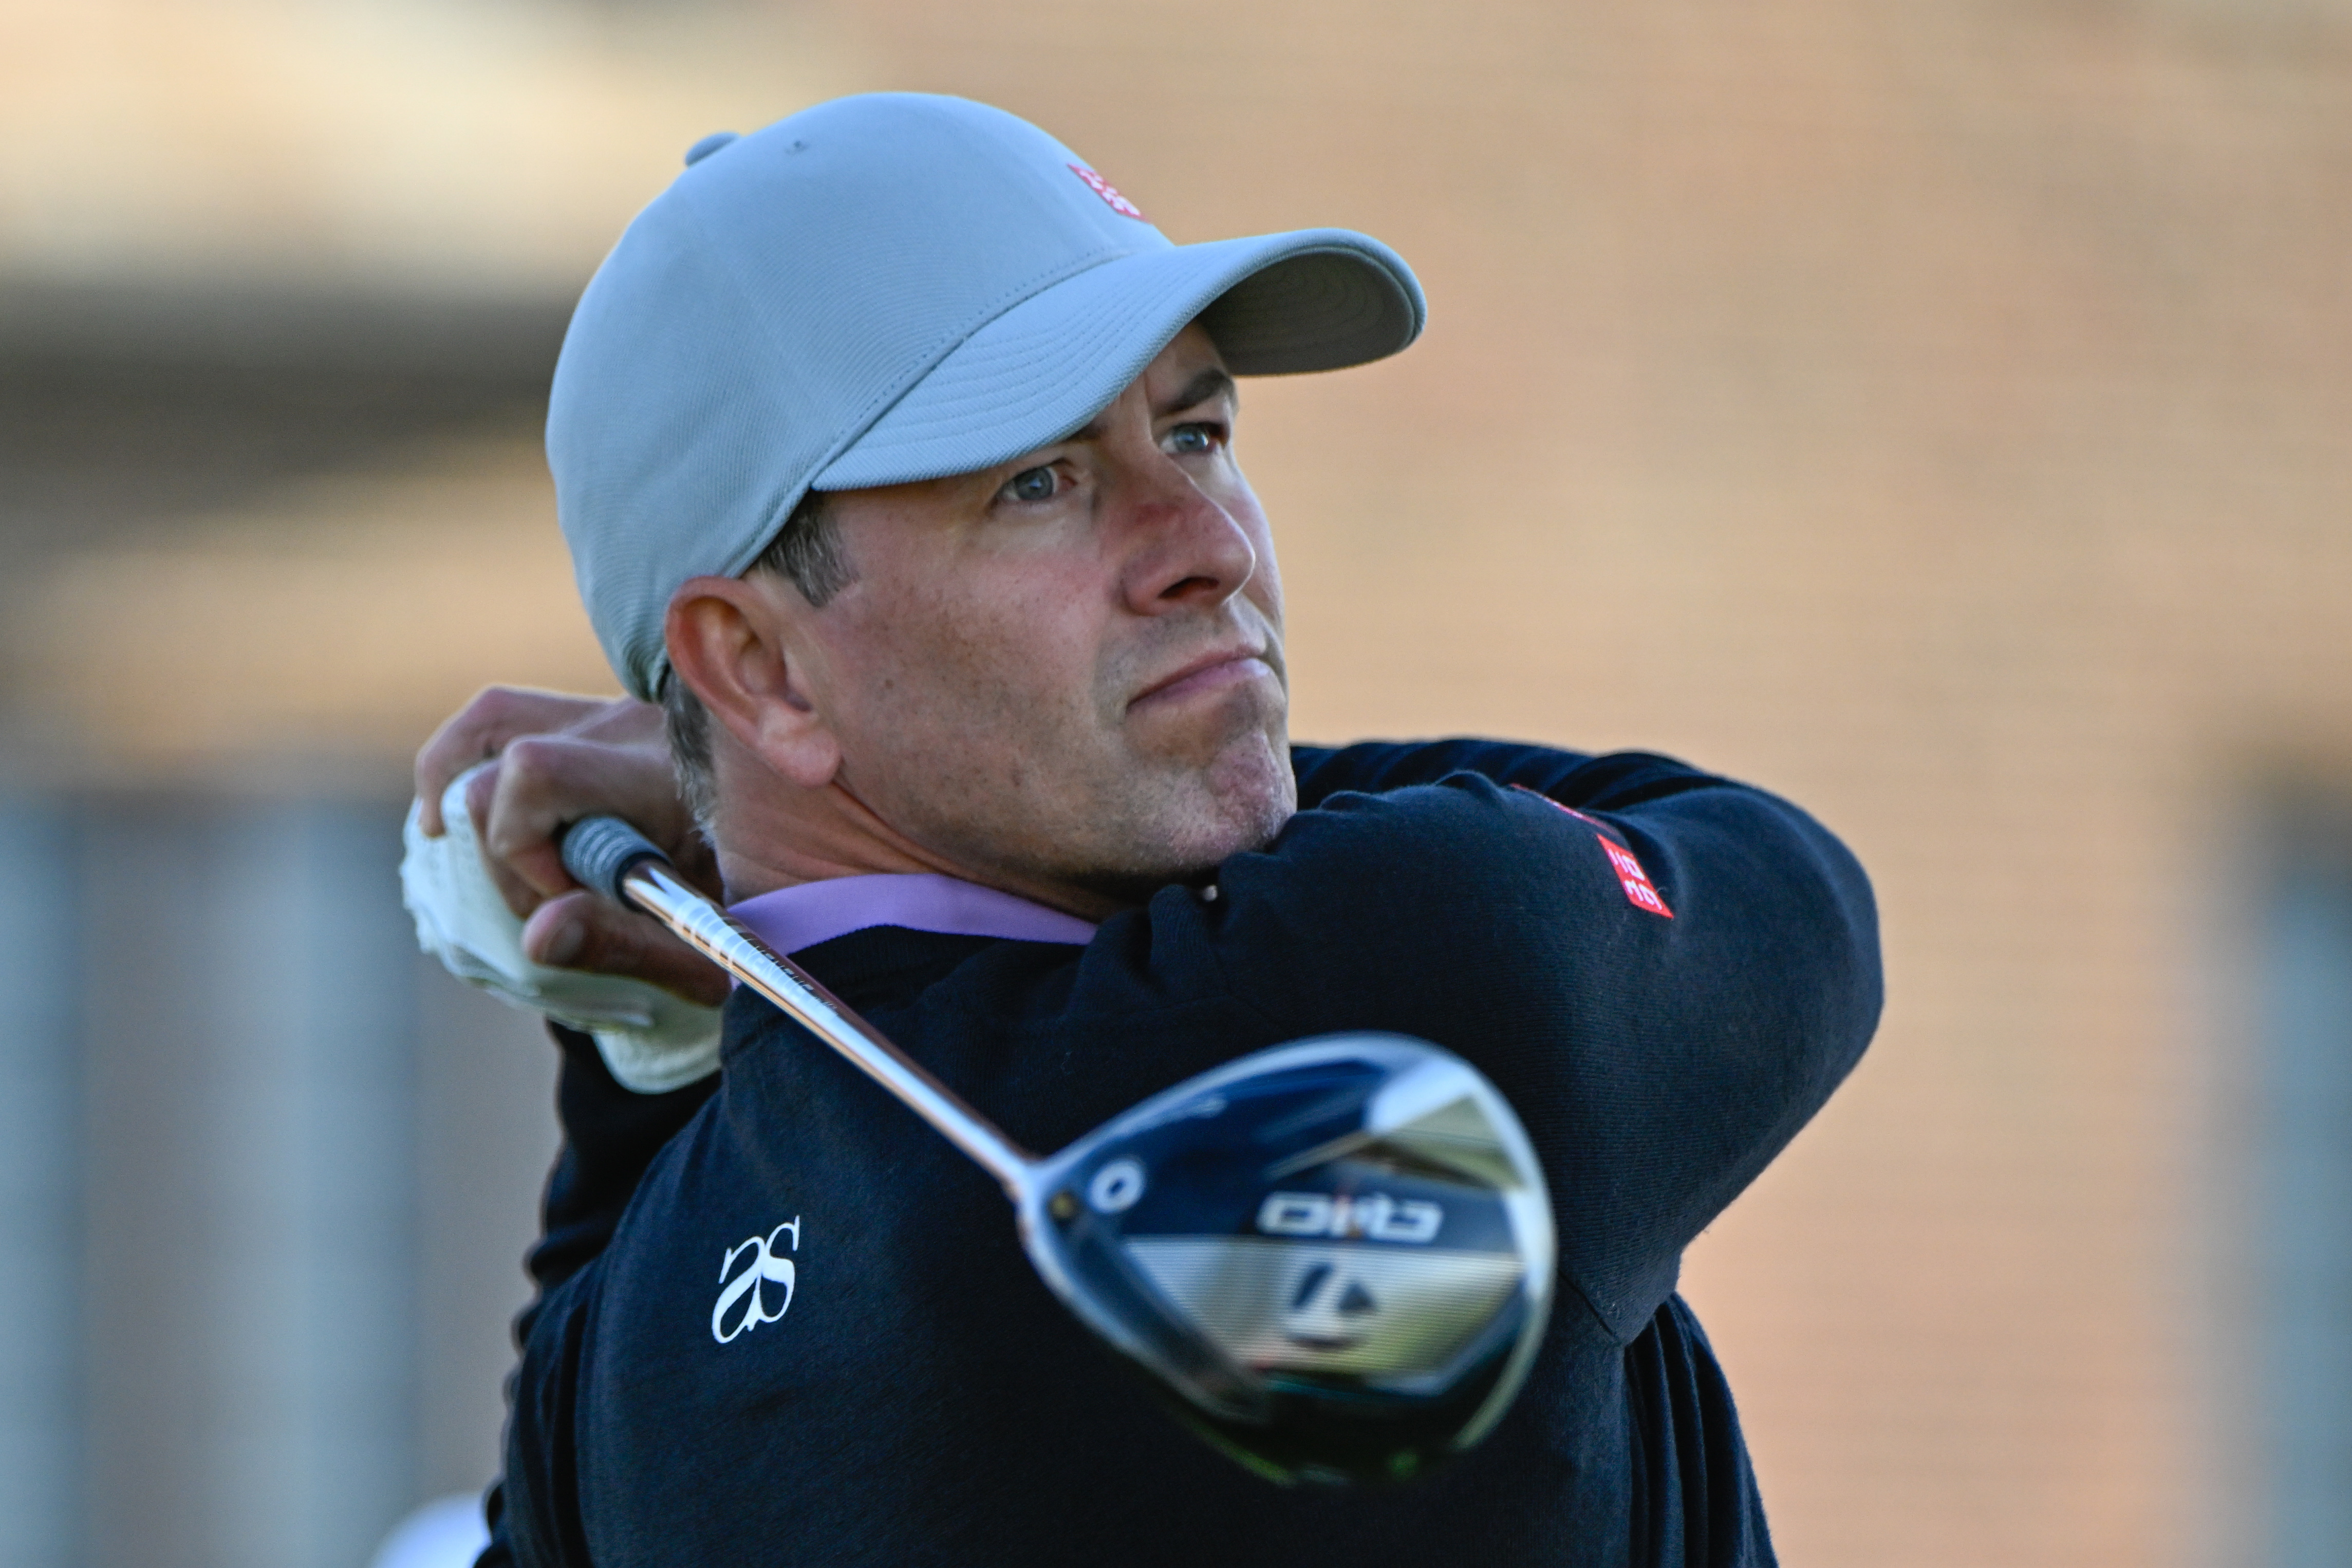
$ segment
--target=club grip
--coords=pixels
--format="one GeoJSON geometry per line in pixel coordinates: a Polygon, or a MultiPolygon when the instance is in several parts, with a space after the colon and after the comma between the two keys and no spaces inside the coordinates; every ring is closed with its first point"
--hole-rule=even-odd
{"type": "Polygon", "coordinates": [[[632,866],[648,858],[668,865],[667,855],[629,824],[615,816],[603,816],[577,821],[566,830],[561,843],[561,857],[565,868],[576,881],[617,902],[626,902],[621,892],[621,879],[632,866]]]}

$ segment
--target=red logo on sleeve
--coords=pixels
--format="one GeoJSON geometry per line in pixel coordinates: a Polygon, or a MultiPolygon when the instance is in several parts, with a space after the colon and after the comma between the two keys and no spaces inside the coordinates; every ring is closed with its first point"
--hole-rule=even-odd
{"type": "Polygon", "coordinates": [[[1675,917],[1632,851],[1611,837],[1611,830],[1601,821],[1523,785],[1515,784],[1510,787],[1534,796],[1567,815],[1596,829],[1595,836],[1618,877],[1628,900],[1640,909],[1669,920],[1675,917]]]}
{"type": "Polygon", "coordinates": [[[1597,834],[1597,837],[1618,876],[1626,897],[1636,907],[1667,919],[1675,917],[1630,849],[1597,834]]]}
{"type": "Polygon", "coordinates": [[[1073,163],[1067,166],[1108,205],[1122,216],[1142,221],[1146,221],[1139,208],[1095,171],[1079,164],[1073,163]]]}

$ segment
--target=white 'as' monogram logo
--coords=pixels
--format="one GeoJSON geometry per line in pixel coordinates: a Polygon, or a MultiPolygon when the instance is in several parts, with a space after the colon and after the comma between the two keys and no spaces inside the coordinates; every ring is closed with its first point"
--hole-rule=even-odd
{"type": "Polygon", "coordinates": [[[802,1220],[797,1216],[762,1237],[754,1236],[726,1250],[719,1277],[723,1286],[713,1310],[710,1327],[714,1337],[722,1345],[761,1323],[776,1321],[786,1314],[793,1293],[796,1269],[792,1258],[778,1254],[777,1238],[790,1232],[790,1251],[797,1252],[802,1220]],[[768,1282],[782,1286],[782,1298],[770,1311],[761,1289],[768,1282]],[[740,1272],[736,1272],[738,1258],[748,1259],[740,1272]],[[731,1327],[727,1323],[730,1312],[736,1312],[731,1327]]]}

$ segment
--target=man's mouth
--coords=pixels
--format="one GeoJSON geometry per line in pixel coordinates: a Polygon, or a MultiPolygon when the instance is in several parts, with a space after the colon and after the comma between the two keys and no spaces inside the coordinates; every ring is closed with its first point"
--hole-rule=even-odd
{"type": "Polygon", "coordinates": [[[1146,688],[1129,701],[1130,710],[1217,693],[1261,678],[1272,678],[1275,670],[1258,648],[1229,648],[1203,655],[1146,688]]]}

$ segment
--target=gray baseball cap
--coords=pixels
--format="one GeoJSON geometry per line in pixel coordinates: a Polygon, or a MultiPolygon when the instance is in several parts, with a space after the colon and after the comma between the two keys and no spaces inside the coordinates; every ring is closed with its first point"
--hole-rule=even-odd
{"type": "Polygon", "coordinates": [[[560,515],[585,607],[613,668],[631,692],[654,699],[668,671],[662,630],[668,599],[688,577],[745,572],[806,493],[908,482],[984,469],[1068,435],[1107,406],[1188,322],[1199,319],[1236,375],[1337,369],[1392,354],[1419,334],[1426,310],[1419,284],[1399,256],[1364,235],[1326,228],[1176,247],[1092,167],[1045,132],[1002,110],[950,97],[871,93],[818,105],[746,137],[711,136],[689,152],[686,171],[633,222],[584,291],[569,328],[552,385],[547,439],[560,515]]]}

